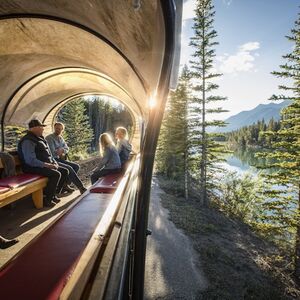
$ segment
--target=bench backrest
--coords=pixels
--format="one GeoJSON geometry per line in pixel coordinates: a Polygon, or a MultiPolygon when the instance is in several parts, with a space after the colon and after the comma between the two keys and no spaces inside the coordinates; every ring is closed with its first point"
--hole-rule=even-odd
{"type": "MultiPolygon", "coordinates": [[[[13,155],[15,162],[16,167],[20,167],[21,165],[21,163],[19,157],[17,155],[13,155]]],[[[0,169],[3,169],[4,167],[2,160],[0,158],[0,169]]]]}
{"type": "MultiPolygon", "coordinates": [[[[13,154],[15,155],[11,155],[14,157],[16,172],[17,174],[22,173],[21,166],[21,162],[18,156],[19,155],[13,154]]],[[[4,168],[4,165],[1,159],[0,160],[0,179],[4,168]]]]}

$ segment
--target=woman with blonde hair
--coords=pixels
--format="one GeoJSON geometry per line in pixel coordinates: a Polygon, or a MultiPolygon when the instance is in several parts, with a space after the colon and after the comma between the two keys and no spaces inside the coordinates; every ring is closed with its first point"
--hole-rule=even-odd
{"type": "Polygon", "coordinates": [[[103,133],[102,135],[101,133],[99,140],[100,154],[102,158],[100,162],[100,165],[94,170],[92,175],[91,176],[91,183],[94,184],[99,178],[109,174],[118,173],[121,171],[121,164],[119,155],[117,150],[112,140],[111,136],[107,133],[103,133]]]}

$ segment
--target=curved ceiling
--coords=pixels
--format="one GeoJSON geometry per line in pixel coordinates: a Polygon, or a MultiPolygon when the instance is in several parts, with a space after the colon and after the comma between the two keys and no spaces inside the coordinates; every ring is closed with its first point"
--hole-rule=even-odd
{"type": "Polygon", "coordinates": [[[2,115],[2,121],[6,124],[26,124],[31,117],[36,116],[42,119],[61,102],[78,94],[91,93],[98,93],[107,94],[121,100],[131,111],[134,116],[147,118],[148,98],[156,90],[164,52],[164,25],[159,1],[143,1],[141,9],[137,11],[133,9],[131,1],[106,0],[98,1],[29,1],[8,1],[0,0],[0,86],[1,91],[0,111],[2,115]]]}
{"type": "MultiPolygon", "coordinates": [[[[143,110],[138,102],[129,95],[125,89],[110,78],[98,72],[89,69],[79,68],[59,68],[41,74],[35,77],[18,89],[11,100],[6,107],[4,120],[6,124],[21,124],[20,119],[25,121],[36,117],[43,119],[47,112],[55,108],[59,109],[61,103],[77,95],[81,95],[83,90],[85,94],[104,94],[109,95],[117,99],[130,108],[133,116],[139,116],[143,115],[143,110]]],[[[26,126],[26,121],[22,125],[26,126]]]]}

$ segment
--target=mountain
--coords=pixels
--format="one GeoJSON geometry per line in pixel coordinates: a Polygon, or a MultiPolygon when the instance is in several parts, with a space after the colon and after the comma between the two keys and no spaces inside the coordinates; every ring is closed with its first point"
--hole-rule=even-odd
{"type": "MultiPolygon", "coordinates": [[[[289,105],[292,102],[289,100],[285,100],[284,102],[278,103],[260,104],[252,110],[247,111],[243,111],[237,114],[226,119],[225,122],[229,124],[223,128],[218,128],[217,132],[228,132],[233,131],[245,126],[251,125],[256,122],[260,120],[264,119],[267,124],[272,117],[276,120],[280,120],[280,113],[281,109],[289,105]]],[[[213,131],[216,132],[216,130],[213,131]]]]}

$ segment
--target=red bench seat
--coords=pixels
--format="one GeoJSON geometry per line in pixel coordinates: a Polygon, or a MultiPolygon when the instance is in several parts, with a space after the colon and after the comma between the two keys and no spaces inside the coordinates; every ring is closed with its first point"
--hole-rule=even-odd
{"type": "Polygon", "coordinates": [[[90,190],[91,193],[114,193],[117,187],[123,176],[123,173],[117,173],[113,174],[110,174],[100,178],[94,185],[90,190]]]}
{"type": "Polygon", "coordinates": [[[4,187],[12,189],[25,185],[38,179],[44,178],[43,177],[43,176],[35,174],[20,174],[18,175],[9,177],[1,179],[0,180],[0,187],[4,187]]]}
{"type": "MultiPolygon", "coordinates": [[[[113,195],[105,194],[88,194],[70,210],[53,224],[41,235],[32,241],[25,247],[21,249],[17,256],[9,261],[4,267],[0,268],[0,300],[38,300],[42,299],[53,300],[59,299],[62,291],[69,279],[76,265],[91,237],[94,233],[96,227],[103,217],[113,195]]],[[[74,296],[79,299],[79,294],[74,296]]]]}
{"type": "Polygon", "coordinates": [[[4,193],[10,190],[10,188],[6,187],[1,187],[0,185],[0,194],[4,193]]]}

